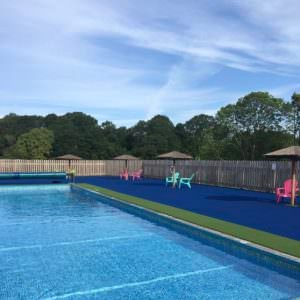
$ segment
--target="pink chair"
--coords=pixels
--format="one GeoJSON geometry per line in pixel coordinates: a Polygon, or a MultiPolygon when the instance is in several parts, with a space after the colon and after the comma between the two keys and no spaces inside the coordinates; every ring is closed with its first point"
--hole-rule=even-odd
{"type": "Polygon", "coordinates": [[[129,176],[128,170],[126,169],[124,169],[120,174],[120,178],[122,181],[123,177],[125,180],[128,180],[129,176]]]}
{"type": "Polygon", "coordinates": [[[142,173],[143,172],[142,169],[139,169],[139,170],[132,172],[131,177],[132,175],[132,180],[139,179],[141,179],[142,173]]]}
{"type": "MultiPolygon", "coordinates": [[[[289,179],[284,182],[284,187],[280,187],[276,188],[276,202],[279,203],[281,199],[282,198],[286,197],[291,198],[292,194],[292,181],[293,180],[289,179]]],[[[295,184],[295,192],[298,192],[299,190],[298,186],[298,182],[296,179],[295,184]]]]}

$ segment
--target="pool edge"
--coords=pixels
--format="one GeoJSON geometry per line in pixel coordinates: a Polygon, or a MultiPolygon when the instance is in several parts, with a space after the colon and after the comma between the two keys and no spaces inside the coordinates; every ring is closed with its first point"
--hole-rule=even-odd
{"type": "MultiPolygon", "coordinates": [[[[153,210],[134,203],[129,202],[105,193],[106,192],[97,191],[87,187],[80,184],[71,184],[71,188],[73,187],[87,191],[94,194],[103,196],[119,202],[126,205],[143,210],[150,213],[155,214],[163,218],[165,218],[181,224],[189,226],[195,229],[201,230],[221,238],[231,240],[231,241],[239,244],[265,253],[271,255],[287,260],[300,265],[300,254],[297,256],[275,249],[244,239],[210,228],[197,224],[175,217],[171,215],[153,210]]],[[[94,186],[88,185],[97,189],[103,187],[94,186]]],[[[140,198],[142,200],[151,202],[152,201],[140,198]]],[[[231,223],[238,226],[242,226],[242,225],[231,223]]],[[[288,239],[288,238],[278,236],[281,238],[288,239]]],[[[114,192],[116,191],[110,190],[108,190],[114,192]]],[[[129,196],[131,195],[123,194],[129,196]]],[[[268,232],[264,234],[269,234],[268,232]]]]}

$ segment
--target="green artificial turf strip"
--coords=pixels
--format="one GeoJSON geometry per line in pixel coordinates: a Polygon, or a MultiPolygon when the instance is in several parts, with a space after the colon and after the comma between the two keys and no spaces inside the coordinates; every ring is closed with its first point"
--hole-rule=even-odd
{"type": "MultiPolygon", "coordinates": [[[[160,213],[165,214],[184,221],[197,225],[215,230],[232,236],[258,244],[278,251],[298,257],[300,257],[300,242],[295,240],[258,230],[247,227],[218,219],[195,213],[185,210],[136,197],[126,194],[121,193],[101,187],[88,184],[78,184],[79,186],[108,196],[113,197],[132,204],[160,213]]],[[[292,227],[291,230],[295,230],[292,227]]]]}

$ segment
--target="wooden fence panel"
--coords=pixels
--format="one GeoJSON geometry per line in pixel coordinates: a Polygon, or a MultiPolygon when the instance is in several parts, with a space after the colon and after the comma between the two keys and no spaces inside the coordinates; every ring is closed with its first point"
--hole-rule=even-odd
{"type": "MultiPolygon", "coordinates": [[[[282,186],[284,181],[291,176],[291,163],[288,161],[206,161],[176,161],[176,170],[180,172],[181,176],[188,177],[195,173],[194,182],[213,185],[248,189],[262,191],[273,192],[277,186],[282,186]],[[277,168],[273,168],[274,164],[277,168]]],[[[144,177],[162,178],[170,174],[169,168],[172,164],[172,161],[159,160],[153,161],[148,160],[143,162],[144,173],[144,177]]],[[[298,164],[298,181],[299,179],[299,162],[298,164]]]]}
{"type": "Polygon", "coordinates": [[[72,169],[76,171],[76,175],[79,176],[101,176],[106,175],[105,165],[105,161],[101,160],[72,160],[70,163],[70,169],[72,169]]]}
{"type": "Polygon", "coordinates": [[[145,177],[158,178],[162,178],[168,176],[170,172],[170,167],[173,163],[172,161],[168,160],[144,160],[143,163],[143,173],[145,177]]]}
{"type": "Polygon", "coordinates": [[[129,173],[135,171],[136,171],[143,168],[143,161],[141,160],[128,160],[127,166],[129,173]]]}
{"type": "MultiPolygon", "coordinates": [[[[241,188],[252,190],[268,191],[273,192],[277,186],[282,186],[284,181],[291,176],[291,163],[287,161],[200,161],[193,160],[189,161],[176,161],[176,170],[180,172],[181,176],[188,177],[195,173],[194,182],[214,185],[241,188]]],[[[105,175],[112,176],[118,176],[125,167],[125,160],[75,160],[70,162],[62,160],[22,160],[0,159],[0,172],[44,172],[67,171],[74,168],[78,176],[101,176],[105,175]]],[[[170,166],[174,163],[170,160],[131,160],[127,165],[129,172],[142,168],[145,177],[158,178],[164,178],[170,174],[170,166]]],[[[298,178],[299,181],[299,162],[298,164],[298,178]]]]}
{"type": "Polygon", "coordinates": [[[125,161],[123,160],[106,160],[105,163],[105,174],[109,176],[119,176],[120,172],[125,169],[125,161]]]}
{"type": "Polygon", "coordinates": [[[64,171],[68,170],[69,166],[67,161],[57,160],[11,160],[1,159],[0,162],[0,172],[55,172],[64,171]]]}

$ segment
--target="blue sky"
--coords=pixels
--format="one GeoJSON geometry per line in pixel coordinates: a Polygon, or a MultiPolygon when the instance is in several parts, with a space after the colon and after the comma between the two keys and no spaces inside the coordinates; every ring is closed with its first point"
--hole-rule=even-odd
{"type": "Polygon", "coordinates": [[[250,91],[263,90],[288,100],[293,92],[300,91],[300,20],[298,16],[300,5],[299,0],[251,0],[247,1],[231,0],[147,0],[63,0],[59,1],[47,0],[11,0],[0,2],[0,116],[13,112],[20,114],[42,114],[81,111],[92,115],[100,121],[110,120],[119,126],[130,126],[142,119],[148,119],[157,114],[167,114],[174,123],[185,121],[199,113],[214,114],[220,107],[233,102],[250,91]]]}

